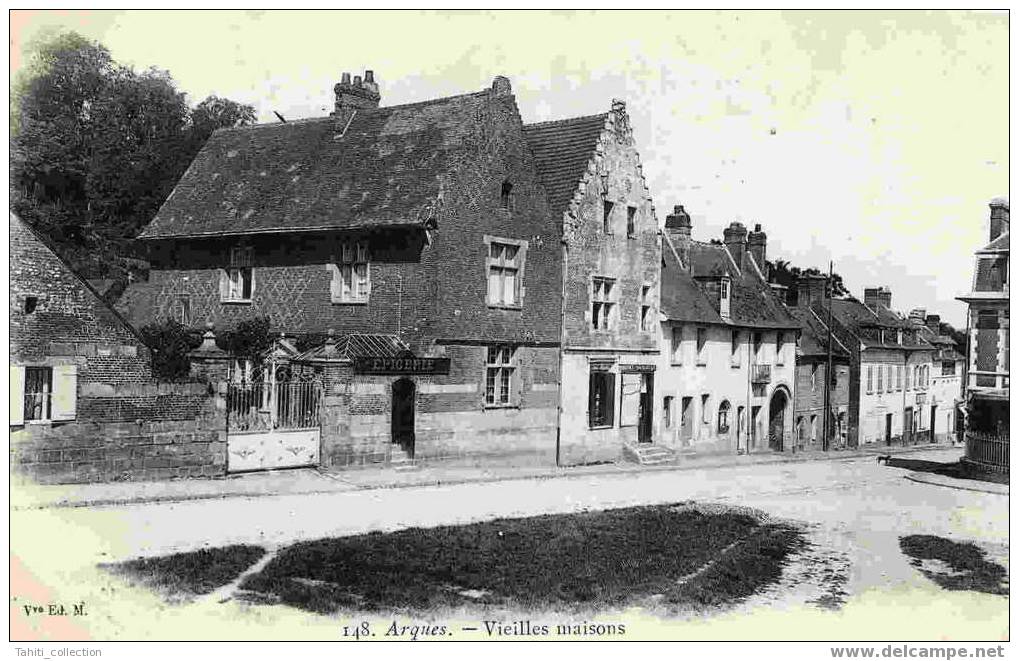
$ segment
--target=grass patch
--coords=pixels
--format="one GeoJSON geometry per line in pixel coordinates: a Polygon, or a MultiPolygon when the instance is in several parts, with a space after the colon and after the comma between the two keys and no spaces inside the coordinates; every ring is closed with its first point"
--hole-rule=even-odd
{"type": "Polygon", "coordinates": [[[248,545],[234,545],[226,547],[207,549],[151,558],[144,558],[103,566],[110,571],[135,581],[166,595],[172,599],[185,599],[210,593],[233,581],[262,557],[266,551],[260,547],[248,545]]]}
{"type": "Polygon", "coordinates": [[[1000,565],[986,560],[984,551],[972,543],[962,543],[931,535],[912,535],[900,538],[900,547],[905,554],[911,558],[910,563],[919,569],[928,578],[943,588],[949,590],[970,590],[991,594],[1008,596],[1007,570],[1000,565]]]}
{"type": "Polygon", "coordinates": [[[377,533],[299,543],[281,552],[260,573],[247,577],[240,588],[303,609],[325,614],[352,607],[361,610],[431,609],[436,607],[487,604],[513,608],[543,608],[620,606],[673,592],[679,579],[695,574],[731,546],[723,561],[694,579],[702,589],[679,593],[673,603],[708,603],[707,592],[717,595],[710,603],[724,603],[747,596],[779,576],[781,560],[795,546],[799,532],[765,525],[746,513],[707,513],[684,507],[652,506],[573,514],[497,520],[466,525],[377,533]]]}
{"type": "Polygon", "coordinates": [[[981,471],[968,467],[960,462],[938,462],[899,457],[893,457],[886,462],[889,467],[903,468],[918,472],[924,472],[941,475],[957,479],[1002,484],[1009,484],[1009,477],[1007,473],[999,473],[991,471],[981,471]]]}
{"type": "Polygon", "coordinates": [[[763,525],[722,554],[697,575],[682,583],[667,595],[668,602],[712,606],[722,605],[746,598],[779,579],[787,557],[805,546],[801,532],[786,525],[763,525]]]}

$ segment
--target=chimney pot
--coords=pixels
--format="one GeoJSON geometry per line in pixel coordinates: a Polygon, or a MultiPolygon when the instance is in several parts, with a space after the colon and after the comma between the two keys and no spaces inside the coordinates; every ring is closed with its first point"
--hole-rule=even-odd
{"type": "Polygon", "coordinates": [[[492,93],[496,95],[508,94],[512,93],[512,89],[510,81],[506,76],[498,75],[493,80],[491,87],[492,93]]]}
{"type": "Polygon", "coordinates": [[[332,115],[342,127],[346,125],[356,110],[377,108],[380,100],[378,85],[374,81],[374,71],[367,70],[363,81],[360,75],[352,78],[350,72],[344,72],[339,83],[334,86],[335,100],[335,106],[332,115]]]}

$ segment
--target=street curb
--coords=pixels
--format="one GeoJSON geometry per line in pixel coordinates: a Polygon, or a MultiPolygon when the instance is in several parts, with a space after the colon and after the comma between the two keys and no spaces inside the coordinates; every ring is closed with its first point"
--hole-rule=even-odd
{"type": "Polygon", "coordinates": [[[975,481],[965,481],[943,476],[939,476],[940,479],[935,479],[924,473],[912,472],[904,476],[907,479],[914,482],[939,486],[952,489],[993,494],[1009,497],[1009,486],[995,483],[986,483],[986,487],[982,488],[979,484],[968,484],[975,481]]]}
{"type": "Polygon", "coordinates": [[[450,486],[531,480],[572,479],[595,476],[614,476],[639,473],[678,472],[706,469],[725,468],[819,461],[845,461],[868,457],[876,457],[883,453],[895,455],[924,451],[952,449],[953,446],[931,445],[891,448],[885,447],[834,454],[802,456],[776,454],[774,458],[745,463],[731,462],[732,455],[723,455],[731,460],[689,465],[682,464],[647,466],[632,464],[617,464],[610,468],[575,467],[564,469],[570,473],[547,473],[443,479],[434,478],[408,483],[396,482],[379,484],[361,485],[338,479],[347,488],[337,489],[316,488],[292,491],[249,491],[218,493],[161,495],[132,498],[113,498],[72,501],[62,501],[11,506],[10,510],[15,511],[183,502],[237,498],[251,498],[311,495],[392,489],[450,486]]]}

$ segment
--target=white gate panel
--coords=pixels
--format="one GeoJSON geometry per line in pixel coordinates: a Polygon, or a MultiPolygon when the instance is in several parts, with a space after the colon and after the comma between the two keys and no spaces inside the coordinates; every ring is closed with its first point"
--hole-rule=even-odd
{"type": "Polygon", "coordinates": [[[318,429],[282,431],[278,430],[255,432],[233,432],[228,435],[228,472],[234,472],[315,466],[319,464],[320,433],[318,429]]]}

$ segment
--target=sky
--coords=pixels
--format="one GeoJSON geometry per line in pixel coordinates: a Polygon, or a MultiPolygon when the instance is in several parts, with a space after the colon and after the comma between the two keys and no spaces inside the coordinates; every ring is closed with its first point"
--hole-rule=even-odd
{"type": "Polygon", "coordinates": [[[831,259],[853,295],[861,299],[864,287],[883,285],[893,290],[892,306],[904,313],[919,306],[960,328],[965,326],[965,306],[954,298],[971,287],[974,251],[988,241],[988,201],[1008,194],[1008,12],[731,12],[430,12],[228,11],[55,11],[11,12],[11,74],[20,67],[22,45],[49,30],[71,29],[103,43],[120,63],[167,70],[195,104],[212,93],[255,105],[260,121],[275,121],[274,110],[288,119],[326,115],[332,109],[334,85],[343,73],[373,69],[386,106],[483,89],[499,74],[510,78],[525,123],[608,111],[613,98],[625,99],[659,222],[679,203],[692,215],[696,240],[715,238],[731,221],[762,225],[768,236],[768,257],[825,270],[831,259]]]}

